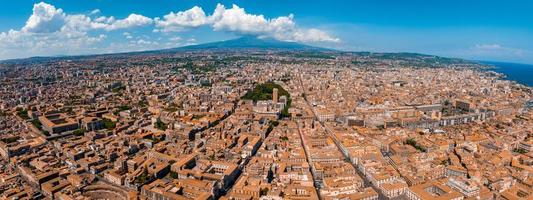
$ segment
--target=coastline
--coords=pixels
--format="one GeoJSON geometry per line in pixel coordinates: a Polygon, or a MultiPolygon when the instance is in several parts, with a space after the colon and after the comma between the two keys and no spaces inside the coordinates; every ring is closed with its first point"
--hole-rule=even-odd
{"type": "Polygon", "coordinates": [[[513,63],[498,62],[488,61],[481,61],[480,63],[489,67],[490,68],[482,69],[485,71],[494,73],[499,75],[499,78],[503,80],[507,80],[530,88],[533,87],[533,65],[513,63]]]}

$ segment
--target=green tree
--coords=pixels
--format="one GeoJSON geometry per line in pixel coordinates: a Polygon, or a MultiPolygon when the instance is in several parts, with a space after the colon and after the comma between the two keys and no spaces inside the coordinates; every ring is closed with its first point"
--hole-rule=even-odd
{"type": "Polygon", "coordinates": [[[78,130],[74,130],[73,133],[74,135],[79,136],[83,136],[85,132],[85,130],[83,129],[76,129],[78,130]]]}
{"type": "Polygon", "coordinates": [[[161,130],[165,131],[167,129],[167,125],[158,118],[155,124],[155,128],[161,130]]]}
{"type": "Polygon", "coordinates": [[[108,119],[103,119],[104,127],[109,130],[113,130],[116,126],[116,123],[108,119]]]}
{"type": "Polygon", "coordinates": [[[260,196],[264,196],[268,194],[269,189],[267,188],[261,188],[260,191],[260,196]]]}

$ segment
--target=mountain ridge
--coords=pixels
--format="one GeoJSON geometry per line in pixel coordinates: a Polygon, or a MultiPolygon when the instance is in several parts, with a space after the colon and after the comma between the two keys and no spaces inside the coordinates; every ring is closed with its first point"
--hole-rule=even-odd
{"type": "Polygon", "coordinates": [[[221,41],[185,46],[172,49],[187,50],[197,50],[220,49],[266,49],[305,50],[328,51],[338,51],[335,50],[303,44],[295,42],[286,41],[282,41],[274,39],[266,38],[259,38],[252,36],[245,36],[239,38],[221,41]]]}
{"type": "Polygon", "coordinates": [[[137,55],[148,54],[167,53],[191,51],[198,51],[207,50],[211,51],[226,50],[276,50],[299,51],[320,51],[341,52],[338,50],[330,49],[303,44],[295,42],[290,42],[267,38],[258,38],[254,36],[244,36],[238,38],[227,40],[204,43],[200,44],[190,45],[172,48],[151,50],[123,52],[99,54],[75,55],[43,56],[35,56],[24,58],[20,58],[0,60],[0,64],[3,63],[36,62],[43,61],[77,59],[98,56],[120,56],[137,55]]]}
{"type": "Polygon", "coordinates": [[[447,62],[454,60],[454,62],[463,62],[468,60],[457,58],[450,58],[419,53],[399,52],[395,53],[379,52],[360,52],[344,51],[313,46],[308,45],[295,42],[290,42],[267,38],[259,38],[252,36],[245,36],[239,38],[193,45],[164,49],[127,52],[102,54],[82,55],[50,56],[37,56],[26,58],[0,60],[0,64],[21,64],[68,60],[74,60],[85,59],[95,57],[104,57],[109,56],[124,57],[138,55],[146,55],[165,54],[181,52],[202,51],[232,51],[253,50],[270,51],[268,50],[279,51],[312,52],[355,54],[361,56],[372,56],[377,58],[392,59],[409,60],[413,58],[429,58],[431,61],[435,59],[447,62]]]}

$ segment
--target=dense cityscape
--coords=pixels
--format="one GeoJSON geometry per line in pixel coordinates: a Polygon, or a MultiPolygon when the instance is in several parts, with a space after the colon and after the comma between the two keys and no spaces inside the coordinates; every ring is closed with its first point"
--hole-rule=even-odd
{"type": "Polygon", "coordinates": [[[20,60],[3,63],[0,69],[0,199],[220,199],[235,200],[320,199],[324,200],[371,199],[531,199],[533,182],[533,88],[502,79],[502,75],[490,71],[490,67],[467,61],[415,54],[349,53],[330,51],[248,50],[229,51],[200,50],[20,60]]]}

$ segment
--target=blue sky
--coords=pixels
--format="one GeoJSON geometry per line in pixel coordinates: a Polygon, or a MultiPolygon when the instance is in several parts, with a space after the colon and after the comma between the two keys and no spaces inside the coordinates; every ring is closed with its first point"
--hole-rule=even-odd
{"type": "Polygon", "coordinates": [[[326,1],[308,0],[267,0],[218,1],[206,0],[199,1],[187,0],[75,0],[32,1],[20,0],[14,1],[0,0],[0,59],[41,56],[89,54],[134,51],[167,48],[235,38],[244,35],[252,35],[352,51],[397,52],[414,52],[470,59],[533,63],[533,1],[450,0],[446,1],[411,0],[399,1],[370,0],[366,1],[350,0],[330,0],[326,1]]]}

